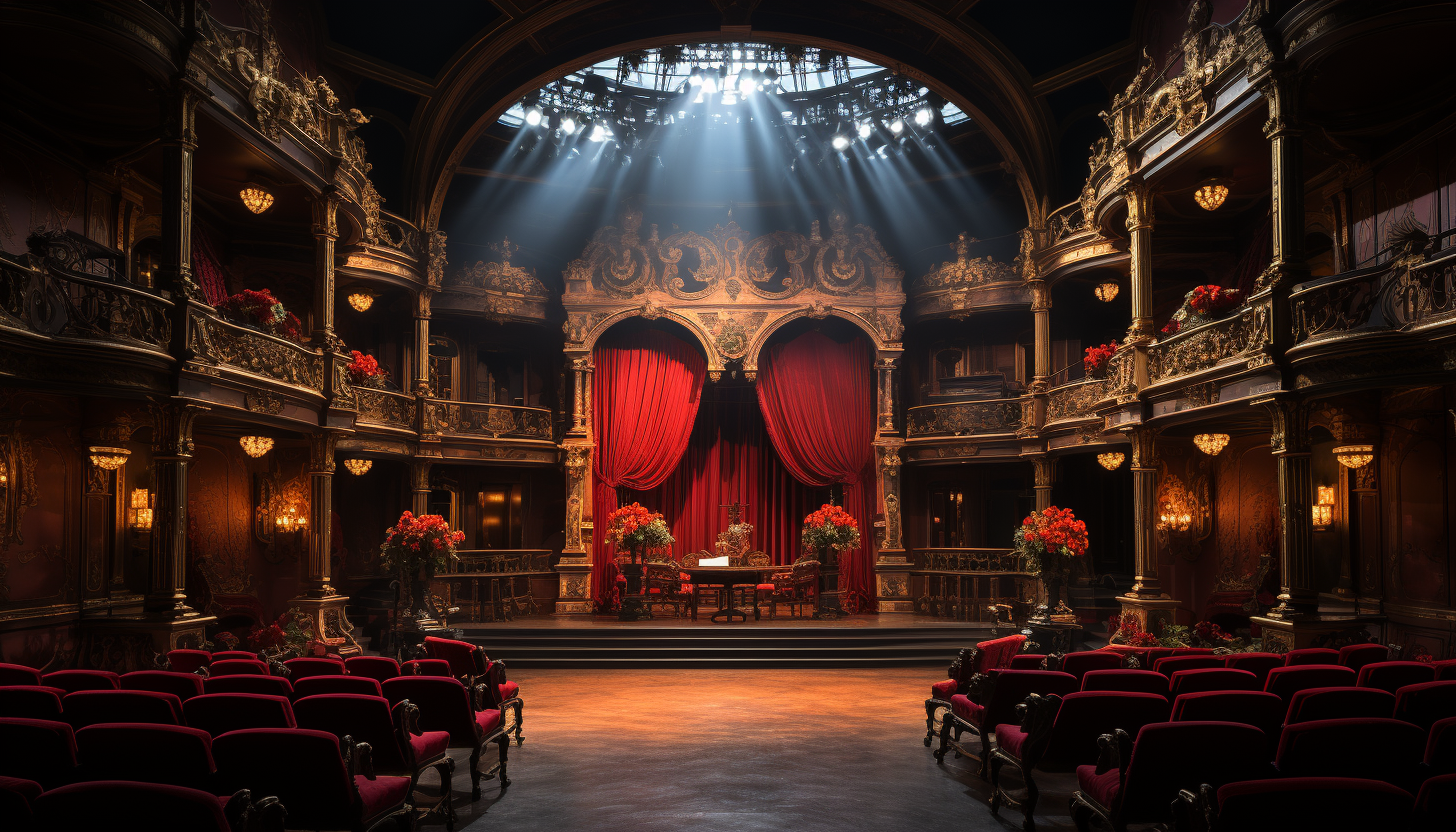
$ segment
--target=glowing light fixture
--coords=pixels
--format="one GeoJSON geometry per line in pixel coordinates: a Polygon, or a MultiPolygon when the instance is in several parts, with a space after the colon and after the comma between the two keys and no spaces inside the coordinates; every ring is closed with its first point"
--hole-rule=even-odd
{"type": "Polygon", "coordinates": [[[115,447],[99,446],[90,446],[88,450],[90,462],[103,470],[115,470],[124,465],[130,453],[128,449],[115,447]]]}
{"type": "Polygon", "coordinates": [[[300,514],[295,506],[289,506],[274,517],[275,527],[279,530],[285,532],[299,532],[306,531],[308,523],[307,517],[300,514]]]}
{"type": "Polygon", "coordinates": [[[889,128],[892,134],[898,136],[903,133],[905,126],[903,119],[897,118],[890,123],[889,128]]]}
{"type": "Polygon", "coordinates": [[[376,295],[372,292],[367,290],[363,290],[358,292],[352,293],[348,296],[348,301],[351,307],[360,313],[366,311],[371,307],[376,295]]]}
{"type": "Polygon", "coordinates": [[[254,182],[250,182],[244,186],[240,193],[240,197],[245,207],[254,214],[260,214],[268,210],[274,202],[274,195],[263,186],[254,182]]]}
{"type": "Polygon", "coordinates": [[[542,121],[543,113],[539,107],[531,107],[525,111],[525,121],[529,126],[534,127],[539,126],[542,121]]]}
{"type": "Polygon", "coordinates": [[[1114,280],[1109,279],[1098,285],[1094,290],[1094,294],[1099,301],[1106,302],[1111,302],[1118,296],[1120,288],[1118,283],[1114,280]]]}
{"type": "Polygon", "coordinates": [[[1333,510],[1335,502],[1335,488],[1331,486],[1317,486],[1317,496],[1316,501],[1312,508],[1312,517],[1313,525],[1317,528],[1327,528],[1333,524],[1333,510]]]}
{"type": "Polygon", "coordinates": [[[1218,455],[1228,444],[1230,438],[1228,434],[1213,433],[1211,434],[1200,434],[1193,437],[1193,441],[1196,447],[1205,454],[1212,456],[1218,455]]]}
{"type": "Polygon", "coordinates": [[[836,133],[831,140],[831,146],[838,151],[842,151],[848,148],[851,143],[849,137],[841,133],[836,133]]]}
{"type": "Polygon", "coordinates": [[[8,486],[8,467],[4,461],[0,461],[0,487],[8,486]]]}
{"type": "Polygon", "coordinates": [[[254,458],[260,457],[268,453],[274,446],[274,441],[271,437],[259,436],[242,436],[239,441],[242,448],[247,455],[254,458]]]}
{"type": "Polygon", "coordinates": [[[934,117],[933,111],[929,107],[925,107],[918,110],[915,114],[915,123],[920,127],[927,127],[932,121],[934,117]]]}
{"type": "Polygon", "coordinates": [[[570,136],[575,132],[577,126],[574,118],[567,116],[562,119],[560,126],[563,135],[570,136]]]}
{"type": "Polygon", "coordinates": [[[1229,192],[1229,188],[1225,185],[1215,181],[1211,181],[1200,186],[1194,192],[1195,202],[1202,208],[1209,211],[1215,210],[1223,204],[1229,192]]]}
{"type": "Polygon", "coordinates": [[[372,467],[373,461],[369,459],[364,459],[353,458],[344,460],[344,466],[350,473],[357,476],[361,476],[368,472],[372,467]]]}
{"type": "Polygon", "coordinates": [[[139,531],[149,531],[152,527],[154,514],[151,494],[148,489],[136,488],[131,492],[129,503],[130,524],[133,529],[139,531]]]}
{"type": "Polygon", "coordinates": [[[1097,460],[1104,468],[1110,471],[1115,470],[1121,466],[1125,459],[1125,455],[1120,452],[1108,452],[1097,455],[1097,460]]]}
{"type": "Polygon", "coordinates": [[[1340,464],[1346,468],[1355,469],[1368,464],[1373,460],[1374,452],[1373,444],[1350,444],[1333,448],[1333,453],[1340,464]]]}
{"type": "Polygon", "coordinates": [[[858,136],[862,139],[869,139],[872,134],[872,127],[869,121],[864,121],[859,124],[858,129],[858,136]]]}

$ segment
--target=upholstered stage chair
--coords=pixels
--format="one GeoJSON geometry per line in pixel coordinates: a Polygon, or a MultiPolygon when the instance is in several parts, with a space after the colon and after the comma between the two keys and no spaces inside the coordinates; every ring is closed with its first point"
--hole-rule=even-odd
{"type": "Polygon", "coordinates": [[[296,701],[305,697],[330,694],[346,694],[368,696],[383,696],[380,682],[368,677],[352,676],[314,676],[297,680],[293,686],[294,691],[293,698],[296,701]]]}
{"type": "Polygon", "coordinates": [[[934,718],[938,709],[950,710],[952,697],[960,693],[977,700],[983,699],[993,671],[1010,668],[1012,660],[1021,650],[1027,640],[1025,636],[1017,634],[979,643],[973,647],[961,649],[948,670],[949,679],[931,684],[931,696],[925,703],[927,729],[923,744],[930,747],[934,733],[934,718]]]}
{"type": "Polygon", "coordinates": [[[63,720],[63,697],[67,694],[63,689],[38,685],[13,685],[0,688],[0,717],[51,720],[63,720]]]}
{"type": "Polygon", "coordinates": [[[239,674],[216,677],[211,677],[204,680],[204,693],[209,694],[233,693],[293,697],[293,687],[289,680],[281,677],[263,676],[252,674],[239,674]]]}
{"type": "Polygon", "coordinates": [[[393,707],[407,701],[419,708],[419,728],[428,732],[447,732],[450,736],[450,747],[471,749],[470,770],[473,801],[481,797],[479,760],[486,747],[493,742],[499,746],[499,766],[497,775],[503,791],[511,785],[506,772],[510,737],[505,733],[503,716],[501,710],[482,707],[486,692],[479,686],[471,692],[455,678],[421,677],[401,677],[384,682],[382,686],[386,697],[393,707]]]}
{"type": "Polygon", "coordinates": [[[1021,726],[1003,722],[995,728],[996,745],[990,766],[992,787],[991,812],[998,815],[1001,804],[1022,808],[1023,829],[1029,832],[1035,828],[1033,816],[1039,793],[1033,774],[1035,770],[1050,772],[1073,772],[1077,766],[1096,762],[1098,751],[1097,738],[1108,731],[1121,729],[1135,735],[1144,725],[1167,720],[1170,706],[1165,698],[1151,694],[1107,692],[1074,692],[1061,697],[1032,695],[1026,698],[1021,726]],[[1001,769],[1008,765],[1020,775],[1027,793],[1024,800],[1016,801],[1001,785],[1001,769]]]}
{"type": "MultiPolygon", "coordinates": [[[[451,736],[445,731],[421,732],[418,728],[418,707],[404,700],[391,708],[389,701],[381,696],[360,696],[344,694],[326,694],[300,698],[293,705],[300,728],[330,732],[342,740],[347,735],[357,742],[369,744],[374,768],[377,773],[409,777],[413,794],[423,773],[433,768],[438,772],[441,787],[438,799],[427,812],[438,812],[450,830],[454,827],[455,815],[450,801],[454,763],[447,753],[451,736]]],[[[416,799],[410,801],[419,809],[416,799]]]]}
{"type": "Polygon", "coordinates": [[[209,665],[213,659],[213,654],[205,650],[189,649],[176,649],[168,652],[165,657],[167,669],[174,672],[189,673],[194,673],[200,669],[209,665]]]}
{"type": "Polygon", "coordinates": [[[62,670],[43,675],[41,684],[51,687],[60,688],[70,693],[81,691],[102,690],[119,690],[119,675],[110,671],[92,670],[62,670]]]}
{"type": "Polygon", "coordinates": [[[30,667],[16,664],[0,663],[0,686],[12,686],[16,685],[35,686],[42,686],[42,677],[39,671],[30,667]]]}
{"type": "Polygon", "coordinates": [[[1321,720],[1347,718],[1391,718],[1396,702],[1396,697],[1382,690],[1371,688],[1325,687],[1299,690],[1291,697],[1285,719],[1286,725],[1321,720]]]}
{"type": "Polygon", "coordinates": [[[802,616],[806,608],[811,610],[816,607],[819,563],[811,560],[798,562],[789,567],[788,571],[775,573],[771,577],[772,583],[768,584],[768,594],[760,600],[769,605],[770,619],[776,619],[777,609],[780,604],[788,605],[791,615],[802,616]]]}
{"type": "Polygon", "coordinates": [[[1154,661],[1151,669],[1170,678],[1176,671],[1184,670],[1225,668],[1225,662],[1224,657],[1211,655],[1177,655],[1160,658],[1154,661]]]}
{"type": "Polygon", "coordinates": [[[270,673],[268,665],[255,659],[224,659],[222,660],[214,660],[208,667],[209,677],[213,678],[232,675],[253,675],[268,676],[270,673]]]}
{"type": "Polygon", "coordinates": [[[1228,784],[1216,790],[1211,786],[1182,791],[1178,808],[1179,828],[1206,828],[1207,832],[1248,832],[1252,830],[1318,830],[1322,832],[1368,832],[1372,830],[1396,830],[1409,828],[1415,802],[1410,793],[1384,782],[1346,777],[1295,777],[1291,778],[1252,780],[1228,784]]]}
{"type": "Polygon", "coordinates": [[[1113,670],[1123,668],[1125,659],[1122,654],[1110,651],[1094,650],[1096,651],[1082,651],[1065,654],[1061,660],[1060,667],[1053,668],[1049,666],[1048,669],[1055,669],[1070,673],[1080,681],[1087,672],[1095,670],[1113,670]]]}
{"type": "Polygon", "coordinates": [[[1004,669],[995,673],[983,704],[972,700],[965,694],[956,694],[950,698],[951,709],[942,720],[939,746],[935,752],[936,763],[942,763],[946,752],[952,748],[960,755],[975,757],[979,760],[978,773],[983,779],[987,777],[993,741],[997,727],[1003,723],[1019,723],[1016,707],[1032,694],[1049,695],[1064,695],[1077,691],[1077,679],[1070,674],[1058,671],[1004,669]],[[961,733],[970,730],[979,740],[979,752],[971,751],[959,741],[961,733]],[[952,729],[957,739],[951,740],[952,729]]]}
{"type": "Polygon", "coordinates": [[[75,733],[81,777],[90,780],[128,780],[186,787],[215,793],[219,786],[216,775],[216,767],[211,751],[211,736],[205,731],[195,727],[131,723],[111,723],[88,726],[75,733]]]}
{"type": "Polygon", "coordinates": [[[33,804],[43,791],[40,784],[30,780],[8,777],[0,777],[0,827],[18,832],[28,832],[33,829],[33,804]]]}
{"type": "Polygon", "coordinates": [[[146,691],[92,690],[70,693],[63,699],[64,719],[76,730],[95,724],[119,722],[181,725],[183,712],[181,700],[176,695],[146,691]]]}
{"type": "Polygon", "coordinates": [[[211,654],[212,662],[228,660],[236,660],[263,661],[258,653],[254,652],[238,650],[225,650],[215,652],[211,654]]]}
{"type": "Polygon", "coordinates": [[[248,789],[254,794],[276,796],[287,810],[287,823],[290,828],[366,831],[388,820],[397,823],[408,818],[409,777],[374,776],[369,759],[371,752],[362,745],[341,741],[332,734],[315,730],[258,728],[230,732],[214,739],[213,750],[220,776],[227,788],[248,789]]]}
{"type": "Polygon", "coordinates": [[[1135,738],[1121,729],[1098,739],[1101,755],[1096,765],[1082,765],[1077,768],[1078,788],[1069,801],[1072,818],[1079,832],[1089,832],[1093,815],[1119,832],[1134,823],[1166,823],[1170,818],[1172,805],[1181,790],[1196,790],[1205,783],[1217,788],[1228,783],[1259,778],[1272,773],[1264,753],[1266,742],[1261,730],[1245,724],[1226,722],[1168,722],[1145,725],[1135,738]]]}
{"type": "Polygon", "coordinates": [[[1379,662],[1384,662],[1390,660],[1390,649],[1384,645],[1371,643],[1346,645],[1338,650],[1338,664],[1358,671],[1366,665],[1379,662]]]}
{"type": "Polygon", "coordinates": [[[1456,774],[1456,716],[1436,720],[1429,730],[1423,761],[1428,773],[1435,775],[1456,774]]]}
{"type": "Polygon", "coordinates": [[[1220,667],[1179,670],[1172,673],[1169,682],[1169,696],[1173,698],[1188,693],[1218,691],[1259,691],[1262,686],[1256,676],[1251,672],[1220,667]]]}
{"type": "Polygon", "coordinates": [[[342,659],[306,657],[290,659],[282,663],[289,671],[288,679],[295,683],[301,679],[318,676],[340,676],[345,675],[346,669],[342,659]]]}
{"type": "Polygon", "coordinates": [[[1435,680],[1435,670],[1430,664],[1404,661],[1370,663],[1360,669],[1357,683],[1358,687],[1368,687],[1381,689],[1393,694],[1404,686],[1418,684],[1435,680]]]}
{"type": "Polygon", "coordinates": [[[1354,687],[1358,675],[1351,669],[1333,665],[1301,666],[1297,665],[1271,669],[1266,679],[1264,690],[1280,696],[1287,704],[1297,691],[1309,688],[1324,687],[1354,687]]]}
{"type": "Polygon", "coordinates": [[[1449,829],[1452,817],[1456,817],[1456,774],[1447,774],[1430,778],[1423,783],[1416,799],[1415,814],[1422,824],[1422,828],[1436,832],[1449,829]]]}
{"type": "Polygon", "coordinates": [[[172,694],[182,701],[204,693],[203,678],[197,674],[166,671],[143,670],[123,674],[119,681],[121,690],[146,691],[172,694]]]}
{"type": "Polygon", "coordinates": [[[256,728],[295,728],[297,723],[289,699],[285,697],[241,693],[237,694],[208,694],[190,699],[182,705],[187,725],[205,730],[214,738],[228,732],[256,728]]]}
{"type": "Polygon", "coordinates": [[[356,656],[345,659],[345,668],[347,675],[371,678],[381,683],[388,679],[397,677],[401,675],[400,665],[395,659],[381,656],[356,656]]]}
{"type": "Polygon", "coordinates": [[[1275,764],[1284,777],[1317,776],[1354,777],[1385,781],[1402,788],[1415,789],[1421,778],[1420,768],[1427,739],[1426,732],[1416,726],[1395,719],[1351,718],[1320,720],[1285,726],[1275,764]]]}
{"type": "Polygon", "coordinates": [[[1150,693],[1167,697],[1169,690],[1169,678],[1153,670],[1118,669],[1120,670],[1095,670],[1087,672],[1082,678],[1081,691],[1100,691],[1150,693]]]}
{"type": "Polygon", "coordinates": [[[451,675],[472,690],[478,685],[484,685],[486,694],[483,708],[499,710],[504,714],[507,708],[513,710],[514,720],[513,727],[517,745],[522,745],[523,701],[519,695],[519,684],[507,680],[505,662],[489,660],[480,646],[456,640],[426,637],[424,645],[431,658],[448,661],[451,675]]]}
{"type": "Polygon", "coordinates": [[[1211,691],[1207,692],[1181,694],[1174,700],[1171,721],[1178,722],[1202,721],[1235,722],[1253,726],[1265,733],[1264,759],[1272,761],[1276,754],[1286,712],[1286,703],[1276,695],[1259,691],[1211,691]]]}
{"type": "Polygon", "coordinates": [[[36,781],[47,789],[52,789],[75,780],[78,761],[74,732],[70,725],[60,721],[5,718],[0,718],[0,748],[5,750],[0,756],[0,776],[14,777],[36,781]],[[24,753],[16,753],[13,749],[24,749],[24,753]]]}
{"type": "Polygon", "coordinates": [[[98,818],[116,819],[114,824],[100,824],[103,829],[145,829],[149,832],[232,832],[235,823],[241,829],[241,819],[249,803],[249,795],[245,792],[230,797],[219,797],[203,791],[173,786],[122,781],[100,781],[74,784],[46,792],[34,802],[34,823],[36,828],[57,832],[89,832],[98,828],[98,818]]]}
{"type": "Polygon", "coordinates": [[[1397,690],[1392,714],[1394,718],[1414,724],[1427,730],[1438,721],[1448,717],[1456,716],[1456,681],[1433,681],[1404,686],[1397,690]]]}
{"type": "Polygon", "coordinates": [[[416,676],[453,677],[449,662],[442,659],[418,659],[404,662],[401,666],[401,676],[416,676]]]}
{"type": "Polygon", "coordinates": [[[1273,668],[1285,666],[1283,656],[1272,653],[1238,653],[1225,656],[1225,667],[1249,671],[1255,674],[1262,689],[1268,674],[1273,668]]]}
{"type": "Polygon", "coordinates": [[[1302,648],[1300,649],[1292,650],[1285,654],[1285,666],[1322,665],[1339,665],[1340,651],[1328,648],[1302,648]]]}

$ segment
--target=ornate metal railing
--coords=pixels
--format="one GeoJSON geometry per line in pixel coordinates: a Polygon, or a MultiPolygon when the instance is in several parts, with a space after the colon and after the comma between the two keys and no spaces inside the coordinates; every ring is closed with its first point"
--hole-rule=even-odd
{"type": "Polygon", "coordinates": [[[1055,209],[1048,217],[1046,226],[1050,243],[1054,245],[1076,236],[1097,231],[1089,223],[1087,213],[1090,206],[1081,199],[1055,209]]]}
{"type": "Polygon", "coordinates": [[[1025,570],[1024,560],[1013,550],[981,548],[929,548],[915,550],[916,566],[910,574],[921,583],[922,591],[913,602],[917,613],[966,621],[989,621],[994,619],[987,609],[989,605],[1016,602],[1031,594],[1030,585],[1033,579],[1025,570]]]}
{"type": "Polygon", "coordinates": [[[198,361],[245,372],[324,393],[324,356],[314,349],[222,320],[197,307],[189,312],[188,345],[198,361]]]}
{"type": "Polygon", "coordinates": [[[1250,369],[1272,363],[1267,348],[1272,342],[1272,296],[1265,293],[1228,317],[1192,328],[1155,343],[1149,350],[1149,384],[1158,384],[1228,364],[1241,364],[1250,369]]]}
{"type": "Polygon", "coordinates": [[[415,396],[401,393],[364,387],[354,387],[358,400],[358,423],[412,431],[415,425],[417,409],[415,396]]]}
{"type": "Polygon", "coordinates": [[[1012,575],[1027,574],[1023,557],[1014,550],[986,548],[927,548],[915,550],[918,562],[916,572],[972,573],[1005,574],[1012,575]]]}
{"type": "Polygon", "coordinates": [[[918,436],[1014,433],[1022,424],[1022,398],[951,403],[913,407],[908,410],[908,435],[913,438],[918,436]]]}
{"type": "Polygon", "coordinates": [[[1295,344],[1314,342],[1358,332],[1408,330],[1456,319],[1456,251],[1426,262],[1414,265],[1386,264],[1300,287],[1291,295],[1295,344]]]}
{"type": "Polygon", "coordinates": [[[552,550],[523,549],[519,550],[457,550],[458,560],[449,574],[470,573],[503,574],[552,574],[550,563],[552,550]]]}
{"type": "Polygon", "coordinates": [[[368,221],[365,231],[365,239],[368,243],[389,248],[417,261],[423,260],[423,252],[420,235],[413,225],[403,218],[378,208],[377,201],[366,200],[366,217],[368,221]]]}
{"type": "Polygon", "coordinates": [[[1088,378],[1054,388],[1048,393],[1046,422],[1050,424],[1059,421],[1094,417],[1093,407],[1098,403],[1111,397],[1114,385],[1111,378],[1088,378]]]}
{"type": "Polygon", "coordinates": [[[552,412],[545,408],[522,407],[428,399],[423,400],[421,434],[452,435],[518,438],[552,440],[552,412]]]}
{"type": "Polygon", "coordinates": [[[31,268],[0,259],[0,325],[52,338],[116,343],[166,353],[172,336],[172,303],[145,291],[127,285],[39,268],[31,268]]]}

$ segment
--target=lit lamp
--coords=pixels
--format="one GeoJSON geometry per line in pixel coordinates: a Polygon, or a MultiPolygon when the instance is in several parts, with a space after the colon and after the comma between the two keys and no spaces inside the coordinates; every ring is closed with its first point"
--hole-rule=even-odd
{"type": "Polygon", "coordinates": [[[128,449],[123,448],[99,446],[90,446],[88,450],[90,462],[103,470],[115,470],[124,465],[130,453],[128,449]]]}
{"type": "Polygon", "coordinates": [[[1209,211],[1215,210],[1223,204],[1229,192],[1229,187],[1215,180],[1200,185],[1194,192],[1195,202],[1202,208],[1209,211]]]}
{"type": "Polygon", "coordinates": [[[1104,468],[1110,471],[1115,470],[1121,466],[1126,456],[1120,452],[1108,452],[1097,455],[1097,460],[1104,468]]]}
{"type": "Polygon", "coordinates": [[[0,487],[8,486],[8,467],[4,461],[0,461],[0,487]]]}
{"type": "Polygon", "coordinates": [[[360,313],[366,311],[371,307],[375,297],[373,292],[366,290],[362,290],[348,295],[348,301],[351,307],[360,313]]]}
{"type": "Polygon", "coordinates": [[[352,458],[344,460],[343,464],[350,473],[360,477],[372,468],[372,460],[352,458]]]}
{"type": "Polygon", "coordinates": [[[138,531],[149,531],[152,527],[154,511],[153,512],[152,498],[148,489],[136,488],[131,493],[129,503],[129,510],[131,517],[131,527],[138,531]]]}
{"type": "Polygon", "coordinates": [[[274,195],[261,185],[254,182],[250,182],[244,186],[240,192],[240,197],[245,207],[254,214],[260,214],[268,210],[274,202],[274,195]]]}
{"type": "Polygon", "coordinates": [[[1099,301],[1106,302],[1111,302],[1119,295],[1119,284],[1113,280],[1108,280],[1095,287],[1094,294],[1099,301]]]}
{"type": "Polygon", "coordinates": [[[1333,510],[1335,502],[1335,489],[1331,486],[1318,486],[1316,503],[1312,508],[1313,525],[1317,528],[1328,528],[1333,522],[1333,510]]]}
{"type": "Polygon", "coordinates": [[[260,457],[268,453],[274,445],[274,441],[271,437],[257,436],[242,436],[239,441],[242,448],[247,455],[254,458],[260,457]]]}
{"type": "Polygon", "coordinates": [[[1191,528],[1192,518],[1191,512],[1185,508],[1180,506],[1167,505],[1159,516],[1158,529],[1163,530],[1169,530],[1181,532],[1186,532],[1191,528]]]}
{"type": "Polygon", "coordinates": [[[1218,455],[1227,445],[1230,438],[1228,434],[1214,433],[1212,434],[1200,434],[1193,437],[1193,441],[1196,447],[1205,454],[1212,456],[1218,455]]]}
{"type": "Polygon", "coordinates": [[[1370,463],[1373,459],[1374,445],[1366,444],[1354,444],[1335,447],[1332,451],[1336,459],[1342,466],[1352,469],[1359,468],[1370,463]]]}
{"type": "Polygon", "coordinates": [[[275,525],[278,530],[285,532],[298,532],[305,531],[308,523],[307,518],[299,514],[296,507],[290,506],[275,517],[275,525]]]}

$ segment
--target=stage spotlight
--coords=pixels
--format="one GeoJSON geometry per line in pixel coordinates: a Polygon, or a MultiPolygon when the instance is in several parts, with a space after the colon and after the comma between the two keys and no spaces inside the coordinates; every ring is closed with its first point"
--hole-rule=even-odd
{"type": "Polygon", "coordinates": [[[903,132],[905,127],[904,121],[900,118],[896,118],[890,123],[889,128],[892,134],[899,137],[903,132]]]}
{"type": "Polygon", "coordinates": [[[870,137],[873,131],[871,123],[867,120],[860,123],[858,127],[858,135],[860,139],[864,140],[870,137]]]}
{"type": "Polygon", "coordinates": [[[526,110],[524,118],[526,124],[531,127],[539,126],[542,120],[542,112],[539,107],[532,107],[526,110]]]}
{"type": "Polygon", "coordinates": [[[836,133],[831,140],[831,146],[838,151],[844,151],[850,146],[851,140],[848,136],[842,133],[836,133]]]}
{"type": "Polygon", "coordinates": [[[689,86],[696,87],[701,86],[703,82],[703,71],[701,67],[693,66],[688,81],[689,86]]]}
{"type": "Polygon", "coordinates": [[[915,113],[915,122],[917,126],[924,127],[928,126],[934,118],[934,113],[930,107],[923,107],[915,113]]]}
{"type": "Polygon", "coordinates": [[[570,116],[565,116],[560,123],[560,129],[564,135],[569,136],[573,134],[576,130],[576,121],[570,116]]]}
{"type": "Polygon", "coordinates": [[[756,85],[751,75],[747,71],[739,73],[737,86],[739,95],[742,99],[747,99],[756,89],[756,85]]]}

